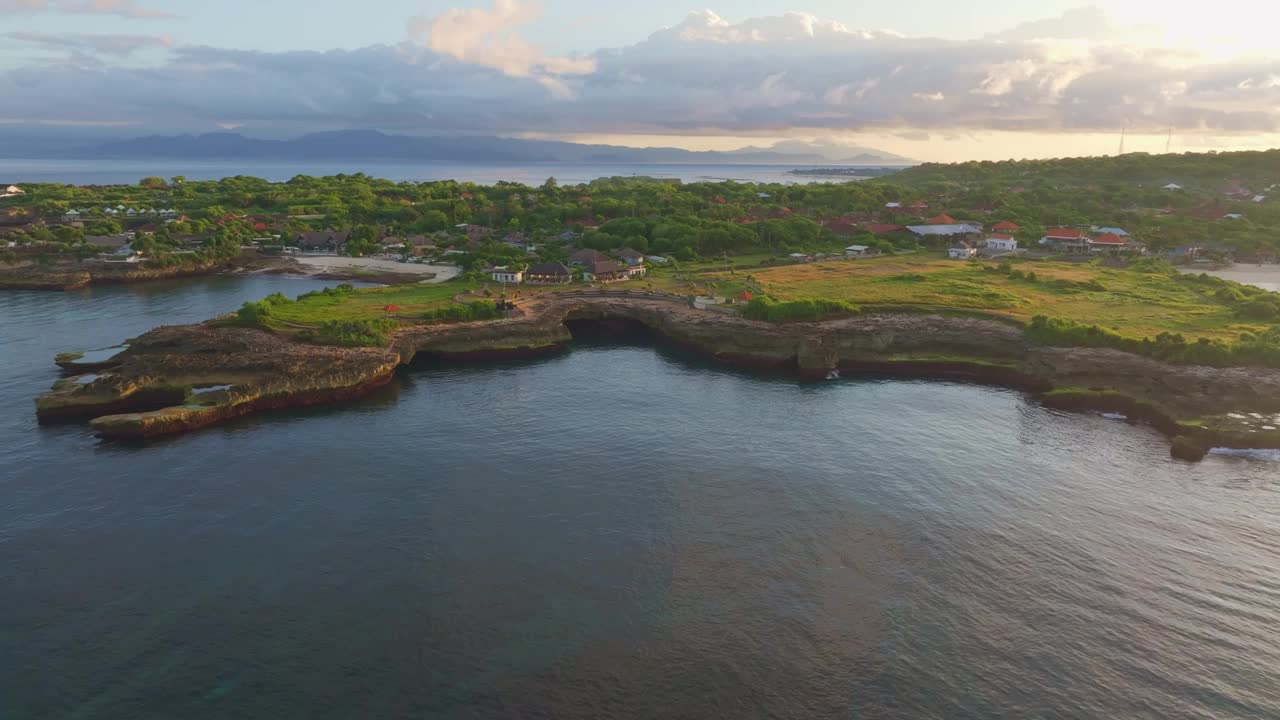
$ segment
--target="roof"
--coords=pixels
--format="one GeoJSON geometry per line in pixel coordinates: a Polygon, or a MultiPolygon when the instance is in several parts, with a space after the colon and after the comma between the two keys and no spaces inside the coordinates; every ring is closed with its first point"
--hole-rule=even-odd
{"type": "Polygon", "coordinates": [[[525,273],[533,275],[571,275],[571,271],[564,265],[560,263],[542,263],[531,266],[525,273]]]}
{"type": "Polygon", "coordinates": [[[926,221],[931,225],[938,225],[957,224],[956,220],[950,216],[945,214],[940,215],[926,221]]]}
{"type": "Polygon", "coordinates": [[[1094,238],[1089,241],[1092,244],[1123,245],[1128,243],[1124,238],[1112,233],[1105,233],[1094,238]]]}
{"type": "Polygon", "coordinates": [[[607,260],[591,263],[588,267],[588,271],[594,274],[601,274],[616,273],[625,271],[625,267],[614,261],[607,260]]]}
{"type": "Polygon", "coordinates": [[[1112,227],[1097,227],[1094,231],[1101,233],[1108,233],[1124,237],[1126,237],[1130,234],[1122,228],[1112,227]]]}
{"type": "Polygon", "coordinates": [[[350,235],[350,231],[315,231],[300,233],[297,238],[297,242],[304,245],[317,245],[344,244],[350,235]]]}
{"type": "Polygon", "coordinates": [[[1000,240],[1005,241],[1014,239],[1012,235],[999,233],[993,233],[988,235],[987,240],[1000,240]]]}
{"type": "Polygon", "coordinates": [[[1050,228],[1046,230],[1045,237],[1059,239],[1081,239],[1085,237],[1084,231],[1076,228],[1050,228]]]}
{"type": "Polygon", "coordinates": [[[86,236],[84,241],[88,244],[100,247],[115,248],[119,248],[123,247],[129,243],[128,237],[124,235],[117,235],[115,236],[86,236]]]}
{"type": "Polygon", "coordinates": [[[616,255],[623,258],[638,259],[643,259],[643,254],[631,248],[623,248],[613,251],[616,255]]]}
{"type": "Polygon", "coordinates": [[[870,248],[869,246],[861,245],[851,245],[846,248],[846,251],[862,252],[870,248]]]}
{"type": "Polygon", "coordinates": [[[936,235],[940,236],[966,234],[980,232],[980,228],[967,224],[931,224],[927,225],[908,226],[907,229],[913,233],[919,235],[936,235]]]}
{"type": "Polygon", "coordinates": [[[602,253],[594,249],[586,248],[574,252],[569,255],[569,261],[586,264],[607,261],[608,257],[602,253]]]}
{"type": "Polygon", "coordinates": [[[1016,231],[1022,229],[1017,224],[1010,221],[1002,221],[992,226],[992,230],[1003,231],[1016,231]]]}
{"type": "Polygon", "coordinates": [[[863,225],[863,227],[866,231],[879,235],[902,230],[902,226],[894,224],[870,223],[863,225]]]}
{"type": "Polygon", "coordinates": [[[886,203],[884,207],[889,208],[897,208],[902,207],[901,203],[897,202],[890,202],[886,203]]]}

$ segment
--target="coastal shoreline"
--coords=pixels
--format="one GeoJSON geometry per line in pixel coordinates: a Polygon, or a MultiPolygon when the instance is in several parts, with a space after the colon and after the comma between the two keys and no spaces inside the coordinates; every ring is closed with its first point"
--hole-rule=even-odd
{"type": "MultiPolygon", "coordinates": [[[[342,348],[309,344],[258,329],[205,324],[157,328],[135,340],[125,352],[93,367],[101,376],[82,383],[67,378],[36,400],[41,422],[89,417],[100,437],[140,439],[193,430],[257,411],[340,402],[360,397],[388,382],[396,368],[427,356],[474,363],[557,352],[573,339],[570,323],[627,322],[642,326],[659,339],[736,367],[778,369],[806,379],[823,379],[834,371],[862,376],[907,377],[1000,385],[1021,390],[1058,409],[1115,412],[1149,423],[1172,439],[1174,456],[1197,460],[1214,447],[1280,448],[1280,433],[1226,430],[1186,420],[1246,411],[1280,412],[1280,381],[1280,371],[1258,368],[1208,368],[1167,364],[1116,350],[1031,345],[1018,328],[990,320],[922,315],[866,315],[826,322],[773,324],[692,309],[671,296],[590,296],[545,298],[529,303],[521,318],[413,327],[397,331],[386,348],[342,348]],[[226,387],[208,395],[194,395],[200,387],[226,387]]],[[[88,372],[65,358],[61,364],[71,373],[88,372]]]]}
{"type": "Polygon", "coordinates": [[[261,255],[255,252],[246,252],[235,258],[169,267],[151,268],[144,263],[111,265],[93,261],[62,262],[49,266],[28,265],[0,267],[0,290],[75,291],[94,286],[142,283],[185,278],[256,273],[295,275],[324,280],[364,282],[387,285],[426,282],[442,282],[456,276],[460,270],[452,266],[419,265],[367,258],[349,258],[341,256],[316,256],[288,257],[261,255]]]}

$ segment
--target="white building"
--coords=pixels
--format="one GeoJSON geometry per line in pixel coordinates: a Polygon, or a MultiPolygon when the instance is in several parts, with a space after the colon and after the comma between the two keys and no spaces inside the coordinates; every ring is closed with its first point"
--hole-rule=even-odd
{"type": "Polygon", "coordinates": [[[850,245],[845,250],[845,255],[848,257],[859,257],[866,256],[870,250],[869,246],[859,245],[850,245]]]}
{"type": "Polygon", "coordinates": [[[490,275],[494,282],[517,284],[522,283],[524,273],[520,270],[511,270],[505,267],[495,267],[490,271],[490,275]]]}
{"type": "Polygon", "coordinates": [[[986,248],[993,251],[1010,252],[1017,250],[1017,241],[1013,236],[1005,234],[991,234],[986,239],[986,248]]]}
{"type": "Polygon", "coordinates": [[[951,259],[966,259],[975,257],[977,253],[977,249],[968,245],[960,244],[952,247],[948,249],[948,257],[951,259]]]}

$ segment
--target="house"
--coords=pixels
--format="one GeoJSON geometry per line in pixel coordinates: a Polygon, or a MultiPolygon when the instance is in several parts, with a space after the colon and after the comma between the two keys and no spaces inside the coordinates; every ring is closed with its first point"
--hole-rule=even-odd
{"type": "Polygon", "coordinates": [[[588,282],[611,282],[628,279],[630,276],[627,271],[627,266],[611,260],[607,260],[588,264],[584,268],[583,279],[588,282]]]}
{"type": "Polygon", "coordinates": [[[1112,233],[1105,233],[1096,237],[1087,240],[1090,252],[1102,252],[1124,250],[1130,244],[1127,239],[1112,233]]]}
{"type": "Polygon", "coordinates": [[[1161,187],[1161,189],[1170,191],[1181,190],[1183,189],[1183,186],[1171,182],[1161,187]]]}
{"type": "Polygon", "coordinates": [[[799,262],[810,262],[814,259],[811,256],[804,253],[792,253],[787,256],[794,261],[799,262]]]}
{"type": "Polygon", "coordinates": [[[402,249],[406,247],[405,239],[403,237],[384,235],[377,238],[377,243],[385,250],[402,249]]]}
{"type": "Polygon", "coordinates": [[[900,211],[902,208],[902,204],[898,202],[889,202],[884,205],[884,208],[892,212],[900,211]]]}
{"type": "Polygon", "coordinates": [[[875,235],[883,235],[904,230],[903,226],[894,224],[876,223],[868,223],[863,225],[863,229],[875,235]]]}
{"type": "Polygon", "coordinates": [[[588,248],[577,250],[569,255],[569,264],[585,267],[597,263],[610,261],[608,257],[602,253],[593,249],[588,248]]]}
{"type": "Polygon", "coordinates": [[[295,236],[293,244],[305,251],[314,252],[326,252],[337,253],[345,246],[351,231],[316,231],[314,232],[302,232],[295,236]]]}
{"type": "Polygon", "coordinates": [[[959,223],[957,224],[935,224],[912,226],[908,226],[907,230],[918,237],[961,237],[976,236],[982,232],[981,227],[967,223],[959,223]]]}
{"type": "Polygon", "coordinates": [[[456,226],[457,229],[462,230],[469,242],[480,242],[489,238],[493,234],[493,229],[483,226],[463,223],[456,226]]]}
{"type": "Polygon", "coordinates": [[[1122,237],[1128,237],[1129,233],[1125,229],[1114,227],[1094,227],[1092,232],[1104,234],[1110,233],[1122,237]]]}
{"type": "Polygon", "coordinates": [[[1051,228],[1046,231],[1045,236],[1041,238],[1040,245],[1049,246],[1065,252],[1084,252],[1088,246],[1088,239],[1084,231],[1076,228],[1051,228]]]}
{"type": "Polygon", "coordinates": [[[1252,202],[1257,203],[1261,203],[1265,201],[1267,196],[1265,195],[1256,195],[1252,198],[1252,202]]]}
{"type": "Polygon", "coordinates": [[[938,216],[931,218],[926,221],[928,225],[952,225],[957,224],[956,220],[945,213],[938,216]]]}
{"type": "Polygon", "coordinates": [[[917,201],[909,206],[908,209],[914,211],[919,211],[923,210],[928,209],[929,205],[925,201],[921,200],[922,201],[917,201]]]}
{"type": "Polygon", "coordinates": [[[948,257],[952,259],[966,259],[975,257],[977,253],[977,249],[967,243],[961,242],[953,245],[948,249],[948,257]]]}
{"type": "Polygon", "coordinates": [[[845,250],[845,255],[848,257],[863,257],[870,254],[870,247],[863,245],[850,245],[845,250]]]}
{"type": "Polygon", "coordinates": [[[511,270],[506,267],[495,267],[490,270],[490,277],[496,282],[518,284],[524,281],[524,271],[520,270],[511,270]]]}
{"type": "Polygon", "coordinates": [[[15,185],[7,185],[0,194],[0,198],[7,197],[11,197],[23,194],[24,192],[21,188],[15,185]]]}
{"type": "Polygon", "coordinates": [[[767,199],[771,198],[771,195],[767,193],[761,192],[759,192],[756,194],[759,199],[767,199]]]}
{"type": "Polygon", "coordinates": [[[825,221],[822,225],[833,234],[838,237],[848,237],[857,234],[859,230],[859,226],[857,222],[852,221],[842,218],[825,221]]]}
{"type": "Polygon", "coordinates": [[[104,252],[115,252],[122,251],[129,246],[129,236],[126,234],[90,234],[90,236],[84,236],[84,245],[91,245],[104,252]]]}
{"type": "Polygon", "coordinates": [[[669,261],[669,259],[663,256],[652,255],[646,256],[646,260],[655,264],[667,264],[669,261]]]}
{"type": "Polygon", "coordinates": [[[506,234],[502,240],[502,244],[520,249],[525,249],[529,243],[529,238],[526,233],[518,231],[514,231],[506,234]]]}
{"type": "Polygon", "coordinates": [[[641,264],[642,265],[626,266],[625,271],[628,277],[631,278],[644,277],[647,273],[647,267],[641,264]]]}
{"type": "Polygon", "coordinates": [[[644,260],[644,255],[630,248],[622,248],[613,252],[616,256],[629,266],[635,266],[643,264],[644,260]]]}
{"type": "Polygon", "coordinates": [[[80,220],[81,216],[80,210],[71,209],[61,215],[60,219],[64,222],[76,222],[80,220]]]}
{"type": "Polygon", "coordinates": [[[174,209],[161,209],[158,214],[161,218],[167,220],[172,219],[176,219],[179,217],[179,213],[174,209]]]}
{"type": "Polygon", "coordinates": [[[1017,242],[1011,234],[990,234],[986,239],[986,248],[991,251],[1010,252],[1017,250],[1017,242]]]}
{"type": "Polygon", "coordinates": [[[1229,213],[1224,215],[1222,219],[1230,219],[1237,220],[1244,219],[1245,215],[1238,213],[1229,213]]]}
{"type": "Polygon", "coordinates": [[[1004,233],[1013,233],[1018,231],[1022,228],[1015,223],[1008,221],[1002,221],[992,225],[991,229],[993,232],[1004,233]]]}
{"type": "Polygon", "coordinates": [[[534,265],[524,272],[524,283],[535,285],[547,285],[568,284],[572,282],[572,273],[568,267],[560,263],[542,263],[534,265]]]}

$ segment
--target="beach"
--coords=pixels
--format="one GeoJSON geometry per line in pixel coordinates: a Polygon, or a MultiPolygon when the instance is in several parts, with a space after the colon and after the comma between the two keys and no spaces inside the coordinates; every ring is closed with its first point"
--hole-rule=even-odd
{"type": "Polygon", "coordinates": [[[1280,265],[1272,264],[1257,265],[1247,264],[1235,264],[1228,267],[1215,269],[1207,269],[1191,266],[1178,267],[1180,272],[1192,274],[1204,273],[1212,276],[1258,287],[1271,291],[1280,291],[1280,265]]]}
{"type": "Polygon", "coordinates": [[[309,274],[321,274],[344,271],[363,270],[380,273],[432,276],[421,281],[436,283],[452,279],[461,273],[461,268],[449,265],[436,265],[408,263],[372,258],[325,255],[298,255],[292,257],[299,265],[314,271],[309,274]]]}

